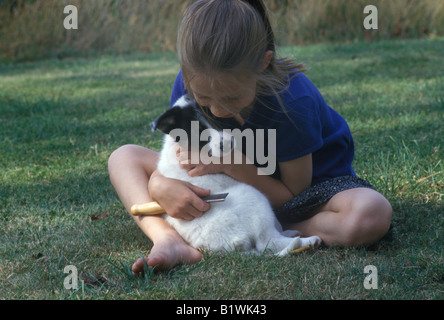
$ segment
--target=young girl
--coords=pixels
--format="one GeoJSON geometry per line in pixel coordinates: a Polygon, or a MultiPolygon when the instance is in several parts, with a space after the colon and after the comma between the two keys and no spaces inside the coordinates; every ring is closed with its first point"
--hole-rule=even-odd
{"type": "MultiPolygon", "coordinates": [[[[392,211],[390,203],[367,182],[357,177],[352,168],[354,145],[348,125],[342,117],[328,106],[317,89],[301,71],[302,66],[276,57],[274,37],[265,7],[261,0],[198,0],[187,10],[179,30],[178,47],[181,69],[173,88],[172,103],[186,92],[195,98],[199,105],[213,117],[234,118],[242,129],[275,129],[277,167],[273,175],[258,175],[256,166],[245,161],[241,164],[201,164],[181,163],[191,176],[222,172],[238,180],[254,186],[267,196],[284,228],[300,230],[304,236],[318,235],[326,245],[353,246],[369,245],[379,240],[389,229],[392,211]]],[[[125,207],[129,212],[132,205],[156,200],[172,217],[189,220],[202,216],[211,206],[199,198],[212,192],[184,182],[164,177],[156,171],[158,153],[140,146],[126,145],[113,152],[109,160],[109,172],[112,183],[125,207]]],[[[195,263],[201,259],[201,253],[188,245],[161,216],[133,217],[139,227],[154,243],[148,258],[137,260],[133,266],[134,275],[143,272],[144,264],[164,271],[179,263],[195,263]]]]}

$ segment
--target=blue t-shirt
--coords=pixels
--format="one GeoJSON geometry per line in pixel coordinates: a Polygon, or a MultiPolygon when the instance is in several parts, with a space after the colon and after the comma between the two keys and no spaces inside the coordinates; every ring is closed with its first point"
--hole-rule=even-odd
{"type": "MultiPolygon", "coordinates": [[[[276,129],[276,162],[284,162],[296,159],[312,153],[313,170],[312,185],[336,177],[348,175],[356,175],[352,167],[354,152],[354,142],[348,124],[337,112],[327,105],[324,99],[318,90],[313,84],[303,73],[300,73],[290,81],[288,89],[280,96],[285,112],[274,96],[259,97],[251,113],[240,130],[251,128],[255,133],[255,129],[276,129]]],[[[180,71],[175,82],[171,98],[171,107],[186,91],[183,81],[182,73],[180,71]]],[[[279,178],[280,173],[277,165],[274,177],[279,178]]]]}

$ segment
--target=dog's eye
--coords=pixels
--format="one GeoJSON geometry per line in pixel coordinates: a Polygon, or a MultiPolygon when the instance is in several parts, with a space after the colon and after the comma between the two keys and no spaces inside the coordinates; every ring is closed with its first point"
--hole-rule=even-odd
{"type": "Polygon", "coordinates": [[[180,140],[180,136],[177,136],[175,140],[177,142],[181,141],[180,140]]]}

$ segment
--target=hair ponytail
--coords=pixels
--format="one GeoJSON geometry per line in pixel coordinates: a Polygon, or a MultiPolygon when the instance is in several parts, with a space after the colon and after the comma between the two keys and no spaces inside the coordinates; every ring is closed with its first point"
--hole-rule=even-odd
{"type": "Polygon", "coordinates": [[[271,50],[271,51],[275,52],[276,49],[275,44],[275,39],[273,30],[271,25],[266,6],[262,0],[242,0],[246,3],[247,3],[255,9],[260,15],[261,16],[264,23],[267,34],[267,50],[271,50]]]}

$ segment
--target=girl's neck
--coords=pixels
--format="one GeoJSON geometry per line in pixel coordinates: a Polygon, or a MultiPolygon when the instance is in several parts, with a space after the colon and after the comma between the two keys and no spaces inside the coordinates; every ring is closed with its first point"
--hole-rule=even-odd
{"type": "Polygon", "coordinates": [[[245,119],[239,114],[235,114],[233,118],[242,126],[245,124],[245,119]]]}
{"type": "Polygon", "coordinates": [[[234,117],[235,120],[243,126],[246,120],[250,115],[255,105],[256,101],[256,98],[250,105],[244,108],[237,114],[234,117]]]}

